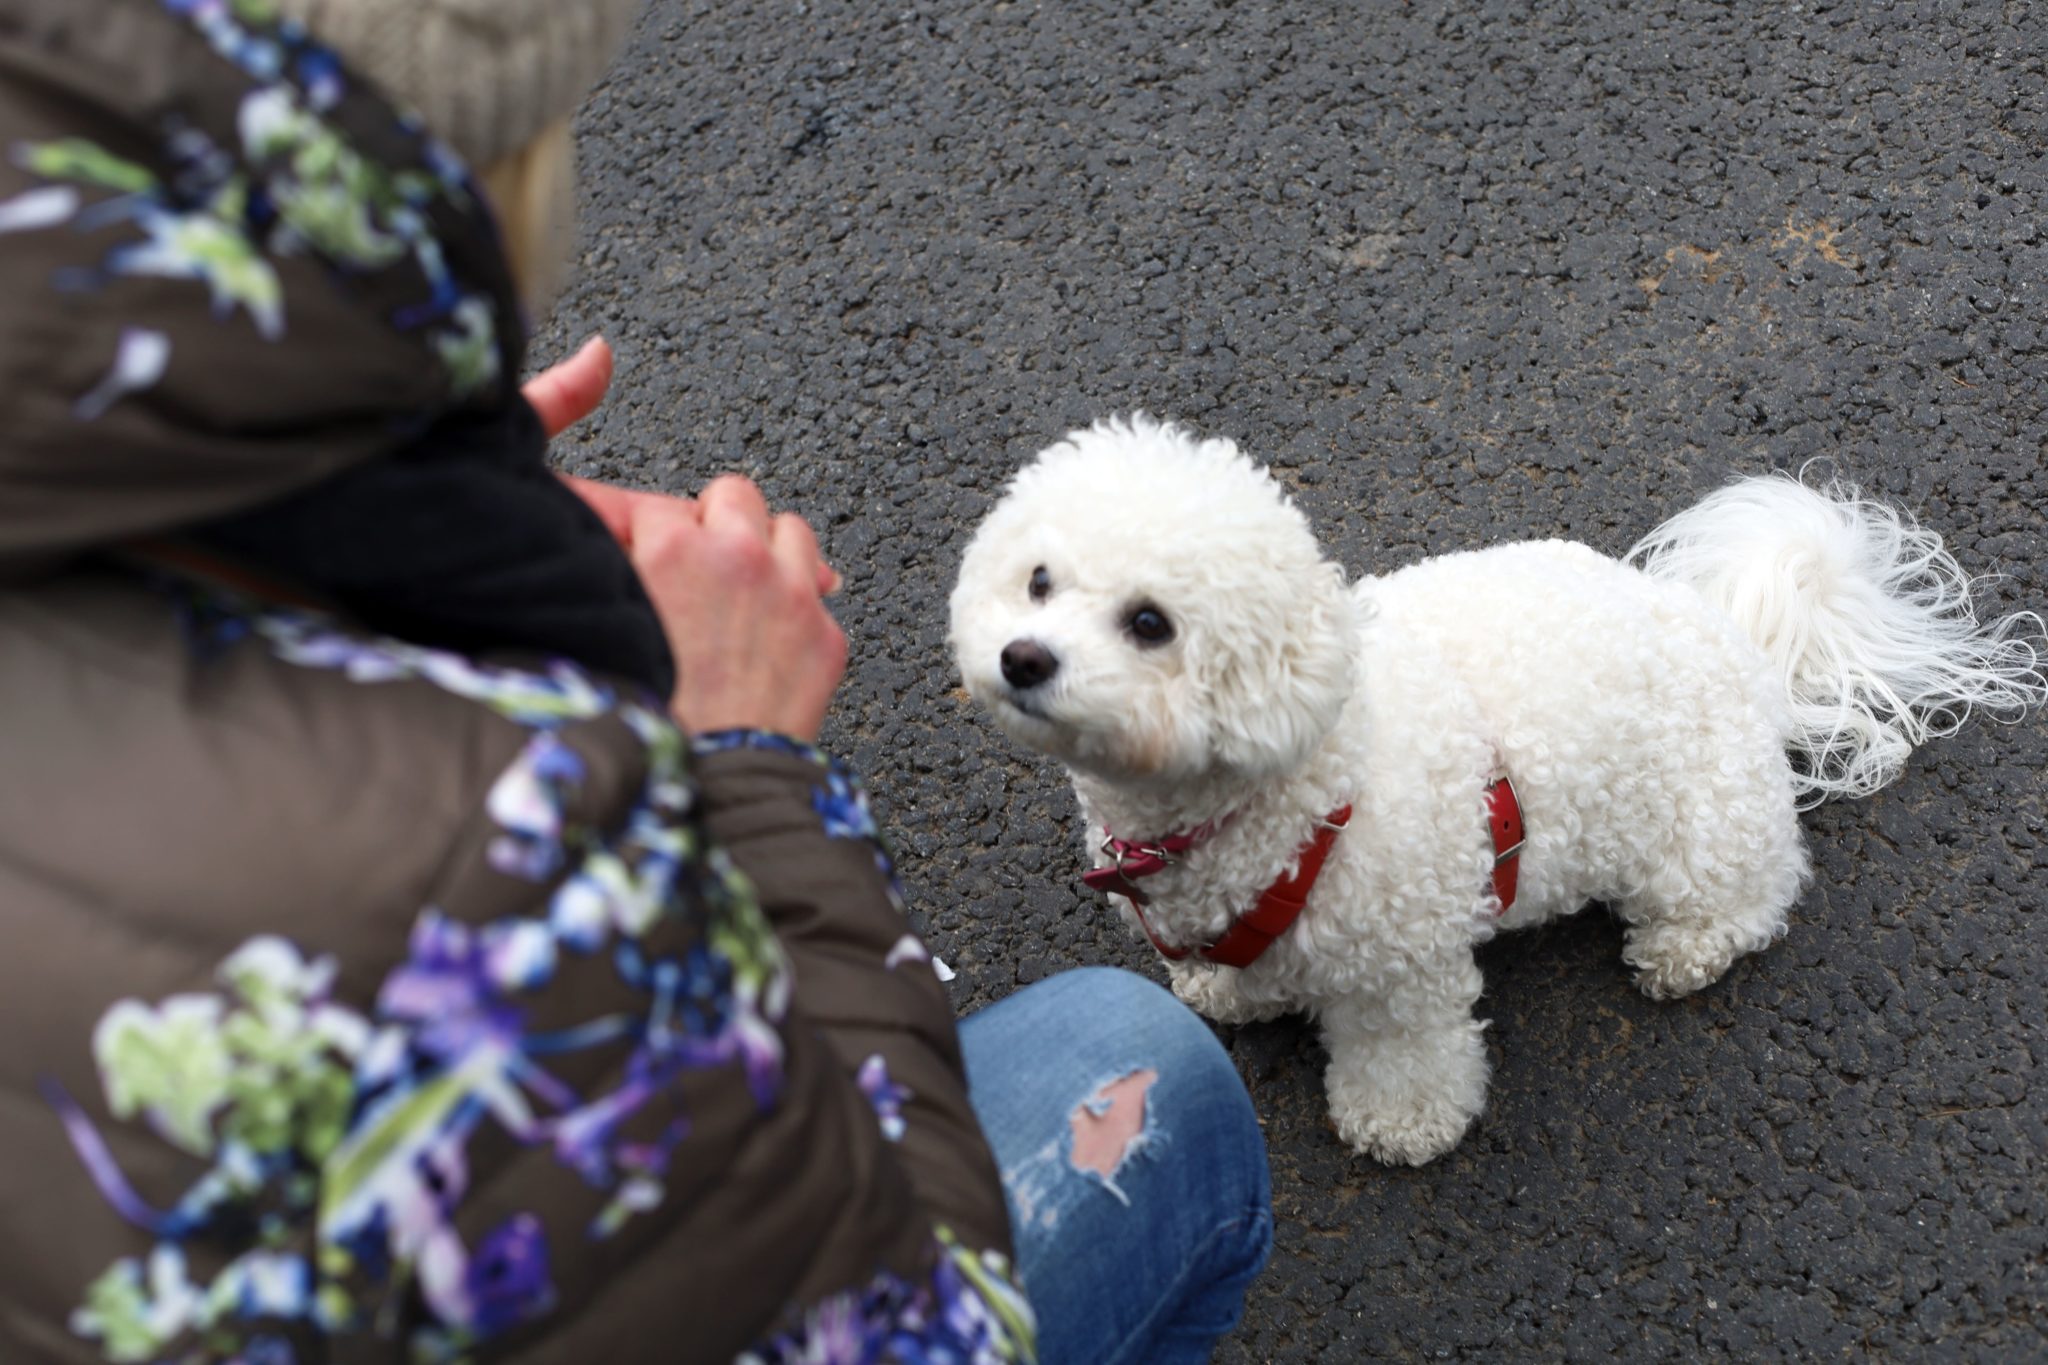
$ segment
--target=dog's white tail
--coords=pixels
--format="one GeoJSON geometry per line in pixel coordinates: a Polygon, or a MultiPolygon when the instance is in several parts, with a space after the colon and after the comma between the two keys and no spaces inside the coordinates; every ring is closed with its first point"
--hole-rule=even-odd
{"type": "Polygon", "coordinates": [[[1895,778],[1912,746],[1956,730],[1973,710],[2012,720],[2048,697],[2040,616],[2021,612],[1984,625],[1977,620],[1971,581],[1935,535],[1905,514],[1837,483],[1818,490],[1786,475],[1737,480],[1646,535],[1624,557],[1654,577],[1689,584],[1738,623],[1767,655],[1785,684],[1793,727],[1787,746],[1803,759],[1798,788],[1802,807],[1838,796],[1867,796],[1895,778]]]}

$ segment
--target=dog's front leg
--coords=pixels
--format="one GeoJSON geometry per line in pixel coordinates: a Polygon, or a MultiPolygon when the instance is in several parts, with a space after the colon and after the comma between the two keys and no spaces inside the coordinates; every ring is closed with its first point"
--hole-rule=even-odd
{"type": "Polygon", "coordinates": [[[1206,1018],[1225,1025],[1236,1025],[1273,1019],[1285,1012],[1285,1005],[1275,1002],[1255,1002],[1241,988],[1240,968],[1172,961],[1167,965],[1172,988],[1177,997],[1206,1018]]]}
{"type": "Polygon", "coordinates": [[[1453,1148],[1483,1107],[1488,1070],[1481,1023],[1470,1015],[1480,990],[1479,972],[1467,954],[1461,964],[1424,969],[1387,992],[1348,996],[1324,1005],[1319,1013],[1330,1058],[1325,1081],[1332,1118],[1340,1136],[1358,1151],[1390,1164],[1420,1165],[1453,1148]]]}

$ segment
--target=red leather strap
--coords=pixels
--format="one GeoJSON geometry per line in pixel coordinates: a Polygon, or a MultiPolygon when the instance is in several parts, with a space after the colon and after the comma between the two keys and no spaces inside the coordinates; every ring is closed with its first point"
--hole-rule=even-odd
{"type": "Polygon", "coordinates": [[[1136,897],[1127,896],[1144,932],[1152,945],[1160,955],[1170,961],[1182,961],[1190,955],[1190,949],[1172,947],[1162,940],[1153,929],[1143,911],[1144,901],[1136,897]]]}
{"type": "Polygon", "coordinates": [[[1292,876],[1282,878],[1263,893],[1254,908],[1231,923],[1216,941],[1200,952],[1201,957],[1216,964],[1240,968],[1250,964],[1291,927],[1305,907],[1311,891],[1339,833],[1352,816],[1348,805],[1330,813],[1309,843],[1300,851],[1298,868],[1292,876]]]}
{"type": "Polygon", "coordinates": [[[1083,873],[1082,881],[1091,889],[1123,895],[1135,906],[1141,906],[1149,900],[1135,885],[1135,879],[1162,871],[1184,854],[1212,837],[1229,823],[1234,815],[1227,813],[1183,833],[1165,836],[1153,842],[1117,838],[1106,829],[1101,851],[1117,859],[1112,866],[1092,869],[1083,873]]]}
{"type": "MultiPolygon", "coordinates": [[[[1198,955],[1208,961],[1235,967],[1250,965],[1299,917],[1340,830],[1348,823],[1352,812],[1348,804],[1327,816],[1315,835],[1299,850],[1297,871],[1268,887],[1252,910],[1234,920],[1214,943],[1200,949],[1198,955]]],[[[1156,872],[1171,864],[1157,853],[1178,854],[1211,835],[1225,822],[1219,820],[1185,836],[1173,836],[1151,845],[1111,838],[1104,843],[1104,851],[1119,857],[1118,865],[1084,872],[1083,880],[1090,888],[1126,896],[1153,948],[1170,961],[1181,961],[1197,951],[1170,946],[1157,935],[1143,912],[1147,900],[1131,879],[1156,872]]]]}
{"type": "MultiPolygon", "coordinates": [[[[1170,836],[1151,844],[1108,837],[1102,848],[1117,857],[1118,865],[1086,871],[1082,878],[1089,888],[1126,896],[1153,948],[1172,962],[1196,955],[1212,963],[1240,968],[1251,964],[1299,918],[1338,834],[1352,816],[1350,805],[1329,814],[1310,841],[1301,848],[1295,873],[1278,881],[1262,894],[1253,909],[1235,919],[1214,942],[1198,950],[1174,947],[1161,940],[1143,913],[1148,901],[1133,879],[1164,870],[1180,854],[1209,838],[1229,820],[1228,816],[1183,835],[1170,836]]],[[[1517,892],[1519,858],[1524,839],[1522,810],[1511,780],[1503,775],[1485,789],[1485,804],[1495,855],[1491,881],[1503,915],[1514,904],[1517,892]]]]}
{"type": "Polygon", "coordinates": [[[1495,854],[1492,876],[1493,887],[1500,904],[1499,914],[1505,914],[1515,901],[1517,890],[1519,857],[1524,841],[1523,818],[1517,795],[1510,779],[1504,775],[1487,788],[1485,801],[1495,854]]]}

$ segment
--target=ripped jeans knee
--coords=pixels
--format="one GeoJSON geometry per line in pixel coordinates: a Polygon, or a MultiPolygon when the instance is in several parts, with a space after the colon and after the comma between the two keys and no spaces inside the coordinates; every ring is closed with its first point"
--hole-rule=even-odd
{"type": "Polygon", "coordinates": [[[1091,967],[1049,978],[964,1021],[961,1032],[973,1101],[1002,1172],[1025,1289],[1038,1311],[1044,1360],[1162,1361],[1205,1358],[1197,1348],[1236,1321],[1245,1286],[1262,1266],[1271,1239],[1270,1199],[1263,1138],[1235,1065],[1206,1025],[1155,983],[1132,973],[1091,967]]]}
{"type": "Polygon", "coordinates": [[[1002,1171],[1016,1222],[1054,1228],[1067,1201],[1087,1196],[1072,1186],[1094,1186],[1127,1207],[1132,1200],[1117,1180],[1124,1167],[1163,1139],[1148,1098],[1160,1075],[1155,1067],[1137,1067],[1101,1081],[1071,1107],[1064,1130],[1023,1161],[1002,1171]]]}

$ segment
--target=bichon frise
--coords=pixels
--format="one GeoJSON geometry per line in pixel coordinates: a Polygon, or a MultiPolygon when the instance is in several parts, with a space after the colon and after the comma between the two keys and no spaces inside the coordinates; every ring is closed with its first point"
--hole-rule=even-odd
{"type": "Polygon", "coordinates": [[[1327,1093],[1338,1133],[1381,1161],[1422,1163],[1452,1148],[1482,1107],[1487,1073],[1473,947],[1493,934],[1608,902],[1627,924],[1625,956],[1645,993],[1661,999],[1700,989],[1781,934],[1810,869],[1796,812],[1828,796],[1868,794],[1896,776],[1912,744],[1953,728],[1973,708],[2015,715],[2045,695],[2030,615],[1979,625],[1968,580],[1933,535],[1886,506],[1777,475],[1735,482],[1652,532],[1621,561],[1557,540],[1447,555],[1349,587],[1277,484],[1232,445],[1140,417],[1073,433],[1022,471],[970,542],[951,602],[952,639],[967,686],[1011,736],[1070,767],[1102,887],[1165,957],[1179,996],[1223,1023],[1312,1010],[1328,1045],[1327,1093]]]}

